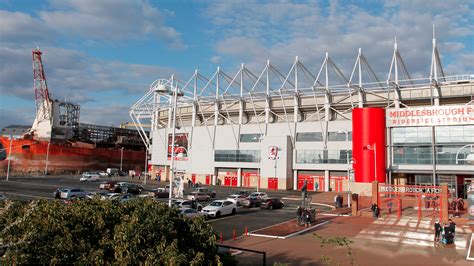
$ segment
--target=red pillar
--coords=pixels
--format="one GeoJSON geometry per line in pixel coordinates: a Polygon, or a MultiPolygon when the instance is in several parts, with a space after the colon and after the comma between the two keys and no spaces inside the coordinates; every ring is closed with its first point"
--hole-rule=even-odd
{"type": "Polygon", "coordinates": [[[358,182],[368,183],[374,181],[382,183],[386,183],[385,164],[386,159],[385,138],[385,132],[386,128],[385,119],[385,109],[381,108],[355,108],[352,113],[353,151],[354,167],[355,181],[358,182]]]}

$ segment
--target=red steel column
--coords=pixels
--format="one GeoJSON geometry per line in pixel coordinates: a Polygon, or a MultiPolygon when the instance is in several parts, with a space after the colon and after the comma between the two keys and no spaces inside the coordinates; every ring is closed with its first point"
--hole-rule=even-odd
{"type": "Polygon", "coordinates": [[[354,108],[352,114],[352,130],[354,170],[355,180],[357,182],[368,183],[373,181],[377,181],[380,183],[386,183],[386,175],[385,171],[386,167],[385,162],[386,162],[385,135],[386,126],[385,121],[385,109],[381,108],[354,108]]]}

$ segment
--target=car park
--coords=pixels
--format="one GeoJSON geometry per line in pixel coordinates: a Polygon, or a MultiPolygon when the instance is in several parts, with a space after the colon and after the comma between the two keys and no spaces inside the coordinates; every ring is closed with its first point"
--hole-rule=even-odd
{"type": "Polygon", "coordinates": [[[102,182],[99,186],[100,189],[106,190],[110,190],[114,188],[115,184],[117,184],[117,182],[115,181],[105,181],[107,182],[102,182]]]}
{"type": "Polygon", "coordinates": [[[196,192],[201,193],[209,195],[210,198],[216,198],[216,192],[206,187],[201,187],[197,188],[193,191],[196,192]]]}
{"type": "Polygon", "coordinates": [[[172,200],[172,206],[180,208],[189,208],[196,209],[199,211],[201,211],[203,207],[202,205],[196,202],[195,201],[195,206],[193,206],[193,202],[192,200],[178,199],[174,199],[176,200],[172,200]]]}
{"type": "Polygon", "coordinates": [[[180,211],[179,215],[185,217],[192,218],[201,217],[205,217],[205,214],[195,209],[189,208],[181,208],[180,211]]]}
{"type": "Polygon", "coordinates": [[[143,187],[132,183],[122,182],[118,182],[120,183],[115,184],[113,190],[113,192],[118,193],[123,193],[140,194],[144,189],[143,187]]]}
{"type": "Polygon", "coordinates": [[[192,192],[186,197],[190,200],[203,201],[209,201],[211,198],[208,194],[199,192],[192,192]]]}
{"type": "Polygon", "coordinates": [[[156,188],[158,189],[153,189],[147,194],[149,195],[156,198],[168,198],[169,196],[169,191],[163,188],[156,188]]]}
{"type": "Polygon", "coordinates": [[[279,209],[284,207],[284,203],[279,199],[275,198],[269,198],[267,199],[262,201],[261,206],[262,209],[271,209],[269,210],[275,209],[279,209]]]}
{"type": "Polygon", "coordinates": [[[64,199],[71,199],[84,198],[88,194],[84,189],[80,188],[59,188],[54,192],[54,196],[55,198],[64,199]]]}
{"type": "Polygon", "coordinates": [[[236,194],[232,194],[227,197],[227,200],[230,200],[235,202],[237,206],[241,206],[243,201],[247,199],[247,196],[243,195],[236,194]]]}
{"type": "Polygon", "coordinates": [[[237,209],[236,203],[232,201],[228,200],[215,200],[210,204],[202,209],[202,211],[206,216],[210,217],[214,217],[218,218],[222,215],[232,214],[232,215],[236,213],[237,209]]]}
{"type": "Polygon", "coordinates": [[[82,175],[81,179],[80,177],[80,182],[87,182],[87,181],[91,182],[100,180],[100,175],[98,173],[92,172],[84,172],[82,175]]]}

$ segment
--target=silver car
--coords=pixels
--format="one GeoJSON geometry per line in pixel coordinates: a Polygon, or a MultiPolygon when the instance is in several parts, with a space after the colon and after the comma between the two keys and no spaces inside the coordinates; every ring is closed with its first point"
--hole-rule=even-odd
{"type": "Polygon", "coordinates": [[[56,198],[64,199],[68,199],[85,198],[87,195],[88,194],[84,189],[80,188],[60,188],[56,190],[55,195],[56,198]]]}

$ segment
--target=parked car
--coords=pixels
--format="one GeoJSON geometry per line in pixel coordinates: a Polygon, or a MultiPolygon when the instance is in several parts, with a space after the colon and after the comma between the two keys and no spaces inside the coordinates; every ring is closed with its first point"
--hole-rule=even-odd
{"type": "Polygon", "coordinates": [[[92,172],[84,172],[82,175],[81,179],[80,177],[80,182],[85,182],[89,181],[91,182],[100,180],[100,175],[98,173],[92,172]]]}
{"type": "Polygon", "coordinates": [[[174,200],[172,200],[172,206],[180,208],[180,209],[185,208],[189,208],[196,209],[199,211],[201,211],[203,207],[202,205],[196,202],[195,201],[195,206],[193,206],[193,202],[192,200],[176,199],[174,200]]]}
{"type": "Polygon", "coordinates": [[[64,199],[68,199],[84,198],[88,194],[84,189],[80,188],[59,188],[54,192],[54,196],[55,198],[64,199]]]}
{"type": "Polygon", "coordinates": [[[271,209],[269,210],[275,209],[279,209],[284,207],[284,203],[279,199],[275,198],[269,198],[267,199],[262,201],[261,205],[261,209],[271,209]]]}
{"type": "Polygon", "coordinates": [[[99,186],[100,189],[106,190],[110,190],[114,188],[115,184],[117,184],[117,182],[115,181],[108,181],[101,183],[99,186]]]}
{"type": "Polygon", "coordinates": [[[192,218],[201,217],[205,217],[205,214],[195,209],[189,208],[181,208],[180,211],[179,215],[185,217],[192,218]]]}
{"type": "Polygon", "coordinates": [[[158,189],[153,189],[147,194],[149,195],[156,198],[168,198],[169,196],[169,191],[168,191],[163,188],[156,188],[158,189]]]}
{"type": "Polygon", "coordinates": [[[239,191],[235,194],[242,195],[243,195],[247,197],[251,194],[250,191],[246,190],[241,190],[239,191]]]}
{"type": "Polygon", "coordinates": [[[108,175],[109,174],[105,171],[101,171],[97,173],[102,177],[107,177],[108,175]]]}
{"type": "Polygon", "coordinates": [[[105,200],[110,200],[124,202],[128,201],[131,199],[135,197],[135,196],[131,194],[113,193],[106,193],[108,194],[104,195],[102,199],[105,200]]]}
{"type": "Polygon", "coordinates": [[[210,198],[215,198],[216,196],[216,192],[206,187],[198,187],[200,188],[196,188],[194,192],[202,193],[206,194],[210,196],[210,198]]]}
{"type": "Polygon", "coordinates": [[[212,198],[206,193],[196,192],[192,192],[186,197],[190,200],[203,201],[208,201],[212,198]]]}
{"type": "Polygon", "coordinates": [[[247,199],[247,196],[243,195],[235,194],[233,194],[228,196],[227,200],[230,200],[235,202],[237,206],[241,206],[243,201],[247,199]]]}
{"type": "Polygon", "coordinates": [[[122,182],[118,182],[120,183],[115,184],[113,190],[113,192],[118,193],[123,193],[140,194],[144,189],[143,187],[132,183],[122,182]]]}
{"type": "Polygon", "coordinates": [[[257,198],[261,200],[264,200],[268,198],[268,197],[267,193],[263,192],[254,192],[250,194],[249,197],[252,197],[257,198]]]}
{"type": "Polygon", "coordinates": [[[98,197],[102,199],[104,196],[108,194],[108,192],[90,192],[86,194],[86,198],[89,199],[93,199],[94,197],[98,197]]]}
{"type": "Polygon", "coordinates": [[[119,173],[119,169],[117,168],[107,168],[106,171],[109,176],[117,176],[119,173]]]}
{"type": "Polygon", "coordinates": [[[202,209],[202,211],[206,216],[213,217],[219,217],[222,215],[232,214],[233,215],[236,213],[237,209],[235,202],[228,200],[215,200],[210,204],[202,209]]]}

